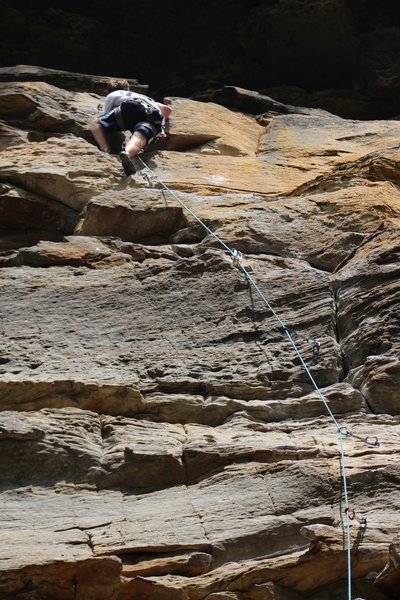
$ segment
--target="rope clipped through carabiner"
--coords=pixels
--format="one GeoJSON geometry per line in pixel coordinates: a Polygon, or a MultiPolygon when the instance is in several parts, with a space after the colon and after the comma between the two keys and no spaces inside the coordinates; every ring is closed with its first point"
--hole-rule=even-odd
{"type": "Polygon", "coordinates": [[[232,249],[231,255],[232,257],[233,265],[238,268],[240,268],[242,262],[243,256],[243,254],[239,251],[235,249],[232,249]]]}

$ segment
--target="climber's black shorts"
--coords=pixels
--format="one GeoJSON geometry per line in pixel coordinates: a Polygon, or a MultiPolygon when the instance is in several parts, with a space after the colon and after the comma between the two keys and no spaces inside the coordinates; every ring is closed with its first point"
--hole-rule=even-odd
{"type": "Polygon", "coordinates": [[[123,129],[118,123],[115,114],[116,108],[99,116],[99,123],[111,131],[119,131],[128,130],[132,133],[139,131],[143,134],[148,145],[162,130],[162,119],[156,109],[153,114],[148,114],[143,106],[137,102],[130,101],[121,103],[121,115],[125,126],[123,129]]]}

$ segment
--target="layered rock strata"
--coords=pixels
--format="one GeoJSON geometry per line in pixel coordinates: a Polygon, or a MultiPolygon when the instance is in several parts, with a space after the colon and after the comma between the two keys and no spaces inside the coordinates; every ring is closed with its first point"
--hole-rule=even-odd
{"type": "Polygon", "coordinates": [[[168,141],[141,158],[184,204],[227,244],[245,254],[242,263],[291,333],[328,406],[344,430],[344,448],[349,506],[345,507],[337,429],[278,321],[222,246],[137,160],[137,174],[124,178],[117,156],[102,154],[93,143],[88,126],[103,98],[92,92],[96,85],[55,87],[68,79],[0,83],[0,116],[3,135],[0,162],[0,269],[2,347],[0,357],[0,492],[1,496],[0,591],[1,599],[164,600],[324,600],[347,597],[346,508],[350,515],[352,595],[367,600],[390,600],[398,597],[400,378],[399,345],[400,123],[393,121],[352,122],[321,111],[273,105],[257,116],[215,104],[168,98],[173,110],[168,141]]]}

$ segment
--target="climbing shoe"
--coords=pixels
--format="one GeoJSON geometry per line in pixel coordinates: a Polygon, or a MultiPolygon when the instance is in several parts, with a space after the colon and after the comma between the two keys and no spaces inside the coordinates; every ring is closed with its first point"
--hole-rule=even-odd
{"type": "Polygon", "coordinates": [[[119,157],[120,155],[121,162],[126,176],[128,176],[132,175],[136,173],[136,170],[126,151],[121,151],[119,157]]]}

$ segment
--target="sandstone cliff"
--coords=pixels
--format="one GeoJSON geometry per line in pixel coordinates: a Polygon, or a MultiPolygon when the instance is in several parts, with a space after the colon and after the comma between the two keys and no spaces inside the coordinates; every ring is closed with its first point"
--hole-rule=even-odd
{"type": "MultiPolygon", "coordinates": [[[[103,102],[94,81],[68,77],[68,90],[53,73],[45,70],[33,82],[11,73],[0,85],[0,265],[1,297],[0,414],[1,486],[0,598],[6,600],[331,600],[347,598],[346,522],[337,430],[281,328],[222,246],[142,167],[134,177],[124,178],[117,156],[101,154],[90,137],[89,122],[103,102]]],[[[244,90],[232,89],[220,93],[221,105],[170,97],[174,110],[168,143],[144,155],[145,162],[226,244],[244,253],[243,263],[293,336],[337,421],[354,433],[344,443],[351,526],[352,597],[368,600],[398,599],[400,586],[399,554],[400,310],[398,301],[400,262],[400,123],[396,121],[349,121],[323,111],[282,105],[244,90]],[[265,112],[245,109],[256,100],[265,112]]]]}

